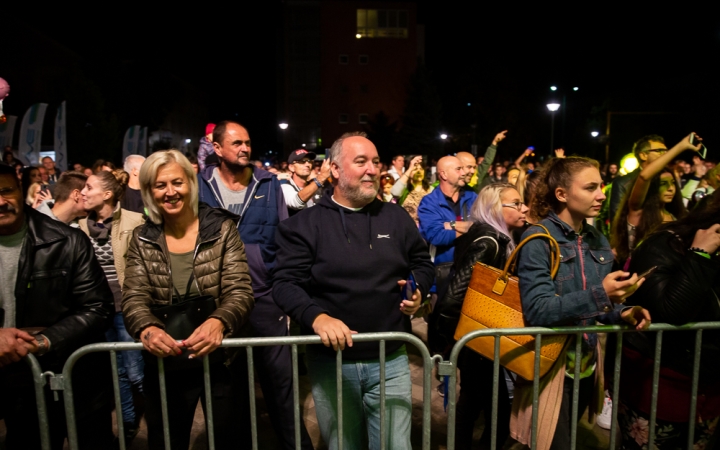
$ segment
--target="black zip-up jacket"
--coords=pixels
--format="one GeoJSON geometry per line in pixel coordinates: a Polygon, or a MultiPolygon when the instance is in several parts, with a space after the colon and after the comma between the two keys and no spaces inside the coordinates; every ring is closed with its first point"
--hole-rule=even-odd
{"type": "MultiPolygon", "coordinates": [[[[400,311],[402,299],[398,281],[407,279],[412,272],[423,297],[433,282],[434,270],[427,248],[414,222],[404,209],[394,204],[374,200],[358,212],[339,206],[328,196],[323,196],[316,206],[302,211],[279,224],[276,239],[278,249],[273,288],[275,303],[300,324],[305,334],[313,334],[312,323],[319,314],[324,313],[345,323],[350,329],[361,333],[411,330],[409,317],[400,311]]],[[[342,356],[347,359],[363,359],[378,358],[378,343],[355,343],[352,348],[346,348],[342,356]]],[[[386,344],[386,353],[391,353],[402,345],[398,340],[386,344]]]]}
{"type": "MultiPolygon", "coordinates": [[[[474,223],[467,233],[456,239],[452,279],[444,297],[437,302],[430,322],[429,333],[434,334],[432,340],[439,338],[438,345],[444,346],[453,342],[463,303],[472,275],[475,264],[479,262],[496,268],[503,269],[507,260],[507,246],[510,241],[508,237],[499,233],[491,226],[484,223],[474,223]]],[[[433,347],[440,349],[434,343],[433,347]]]]}

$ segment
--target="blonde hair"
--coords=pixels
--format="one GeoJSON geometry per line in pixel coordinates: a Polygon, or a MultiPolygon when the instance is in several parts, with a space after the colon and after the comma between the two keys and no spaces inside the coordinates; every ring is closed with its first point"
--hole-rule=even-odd
{"type": "Polygon", "coordinates": [[[508,183],[495,183],[484,187],[479,193],[471,209],[470,214],[471,219],[475,222],[481,222],[489,225],[499,233],[504,235],[510,239],[506,249],[506,255],[509,256],[515,247],[510,231],[505,221],[503,213],[501,195],[508,189],[516,189],[516,187],[508,183]]]}
{"type": "Polygon", "coordinates": [[[197,177],[189,161],[182,153],[174,149],[154,153],[147,158],[140,168],[139,180],[142,198],[149,218],[153,223],[160,224],[164,221],[160,209],[155,202],[152,190],[157,177],[157,174],[161,167],[171,163],[175,163],[179,164],[188,180],[190,190],[189,201],[194,215],[198,216],[198,184],[197,177]]]}

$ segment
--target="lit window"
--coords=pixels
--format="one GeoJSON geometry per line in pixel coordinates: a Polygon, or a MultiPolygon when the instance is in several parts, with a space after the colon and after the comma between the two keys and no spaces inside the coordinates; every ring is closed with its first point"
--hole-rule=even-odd
{"type": "Polygon", "coordinates": [[[368,122],[369,117],[368,114],[364,113],[360,114],[359,115],[359,123],[362,124],[367,124],[368,122]]]}
{"type": "Polygon", "coordinates": [[[367,55],[359,55],[359,59],[358,61],[360,65],[367,65],[369,62],[369,56],[367,55]]]}
{"type": "Polygon", "coordinates": [[[357,24],[356,37],[360,38],[364,37],[375,38],[408,38],[408,33],[409,15],[407,10],[389,10],[357,9],[357,24]]]}
{"type": "Polygon", "coordinates": [[[347,65],[349,62],[349,56],[345,54],[341,54],[340,56],[339,54],[339,64],[343,65],[347,65]]]}
{"type": "Polygon", "coordinates": [[[340,114],[339,117],[339,123],[342,124],[347,124],[348,122],[348,114],[340,114]]]}

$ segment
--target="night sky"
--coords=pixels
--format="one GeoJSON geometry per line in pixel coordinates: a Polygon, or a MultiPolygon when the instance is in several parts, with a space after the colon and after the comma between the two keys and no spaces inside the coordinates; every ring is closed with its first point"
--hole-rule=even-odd
{"type": "MultiPolygon", "coordinates": [[[[568,152],[603,157],[605,147],[589,136],[590,130],[605,131],[605,111],[665,112],[670,114],[643,116],[613,116],[612,151],[615,160],[640,136],[651,133],[663,134],[671,145],[692,130],[704,137],[711,154],[720,154],[719,103],[720,21],[708,10],[689,13],[671,10],[647,12],[614,9],[590,10],[587,3],[581,12],[545,7],[499,9],[487,5],[447,2],[418,2],[418,21],[426,26],[426,62],[442,101],[444,131],[453,136],[468,135],[474,123],[482,149],[500,129],[510,128],[503,156],[514,159],[528,144],[548,153],[550,144],[550,118],[545,105],[550,99],[562,100],[562,93],[550,93],[552,83],[566,90],[566,116],[556,115],[556,146],[564,145],[568,152]]],[[[170,10],[159,13],[128,6],[111,13],[98,13],[89,21],[87,11],[43,7],[35,20],[28,17],[28,11],[9,11],[3,15],[2,23],[21,23],[52,38],[81,58],[84,70],[106,97],[106,113],[118,112],[122,127],[133,123],[132,113],[149,114],[137,105],[125,104],[127,86],[141,86],[152,96],[169,76],[192,86],[208,101],[210,121],[235,118],[248,126],[256,146],[276,142],[278,117],[275,89],[279,72],[276,50],[282,38],[282,2],[273,0],[237,6],[195,5],[192,10],[170,10]],[[125,63],[123,71],[113,69],[125,63]]],[[[26,96],[17,89],[30,87],[5,75],[6,70],[21,78],[29,57],[28,70],[41,70],[43,54],[34,54],[32,46],[17,33],[4,34],[2,46],[12,46],[11,58],[0,58],[0,75],[10,81],[13,91],[5,103],[6,113],[20,116],[31,102],[48,100],[26,96]]],[[[162,107],[163,95],[157,96],[152,105],[162,107]]]]}

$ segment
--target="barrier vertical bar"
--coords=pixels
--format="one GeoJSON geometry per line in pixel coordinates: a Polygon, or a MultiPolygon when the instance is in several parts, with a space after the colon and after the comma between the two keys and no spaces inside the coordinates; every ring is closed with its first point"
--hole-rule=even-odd
{"type": "Polygon", "coordinates": [[[651,403],[650,418],[649,431],[648,448],[653,448],[654,444],[656,423],[656,417],[657,399],[659,384],[661,354],[663,331],[658,331],[656,335],[656,341],[654,359],[653,375],[652,392],[651,403]]]}
{"type": "MultiPolygon", "coordinates": [[[[571,419],[571,435],[570,439],[571,443],[571,448],[576,448],[579,401],[580,369],[582,358],[582,351],[583,333],[578,333],[575,337],[576,340],[575,345],[575,353],[573,389],[573,393],[571,419]]],[[[603,355],[597,355],[597,357],[601,357],[603,355]]]]}
{"type": "Polygon", "coordinates": [[[614,366],[614,373],[612,397],[612,412],[610,436],[610,443],[609,448],[613,449],[616,448],[617,418],[618,408],[620,395],[619,394],[620,389],[619,385],[621,373],[622,343],[624,334],[621,330],[617,334],[616,350],[614,366]]]}
{"type": "Polygon", "coordinates": [[[42,450],[51,450],[49,434],[49,426],[44,386],[47,384],[46,380],[38,361],[33,354],[28,354],[24,359],[30,367],[34,382],[34,387],[36,400],[36,404],[38,412],[38,422],[41,446],[42,450]]]}
{"type": "Polygon", "coordinates": [[[337,403],[337,409],[338,413],[337,422],[337,427],[338,449],[343,450],[343,406],[342,383],[342,350],[338,349],[336,353],[336,381],[337,403]]]}
{"type": "Polygon", "coordinates": [[[385,405],[386,375],[385,360],[385,340],[380,340],[379,350],[380,378],[380,446],[380,450],[385,450],[386,446],[386,427],[385,420],[386,416],[385,405]]]}
{"type": "Polygon", "coordinates": [[[249,397],[251,428],[252,450],[258,450],[257,420],[255,397],[254,361],[253,358],[253,346],[246,346],[248,378],[249,397]]]}
{"type": "Polygon", "coordinates": [[[161,400],[161,409],[163,424],[163,431],[165,447],[166,450],[171,450],[171,446],[169,428],[169,418],[167,402],[167,395],[165,373],[164,362],[164,358],[158,357],[158,371],[161,400]]]}
{"type": "Polygon", "coordinates": [[[202,357],[205,395],[206,409],[206,422],[209,450],[215,450],[214,432],[214,428],[212,396],[211,379],[209,358],[210,358],[209,354],[202,357]]]}
{"type": "Polygon", "coordinates": [[[301,450],[300,417],[299,392],[298,363],[298,349],[297,344],[292,344],[291,348],[292,358],[292,368],[293,390],[293,401],[295,445],[296,450],[301,450]]]}
{"type": "MultiPolygon", "coordinates": [[[[493,372],[493,388],[494,386],[492,397],[492,412],[491,416],[493,425],[491,429],[491,448],[493,449],[497,448],[498,411],[499,389],[500,357],[500,335],[494,335],[494,349],[493,372]]],[[[486,418],[485,430],[487,430],[487,426],[490,421],[486,418]]],[[[504,378],[502,382],[506,382],[504,378]]]]}
{"type": "Polygon", "coordinates": [[[694,445],[695,424],[697,403],[697,395],[699,380],[700,360],[701,356],[702,336],[702,328],[696,331],[695,349],[693,367],[690,410],[688,425],[688,448],[692,449],[694,445]]]}
{"type": "Polygon", "coordinates": [[[540,357],[542,345],[541,341],[542,339],[542,335],[537,333],[536,337],[535,348],[535,352],[533,384],[532,428],[531,431],[531,447],[537,447],[537,430],[538,424],[539,402],[539,383],[540,361],[540,357]]]}
{"type": "Polygon", "coordinates": [[[120,450],[126,450],[124,428],[124,423],[122,409],[122,402],[120,392],[118,370],[116,350],[111,350],[110,353],[113,387],[118,433],[118,439],[120,447],[120,450]]]}

